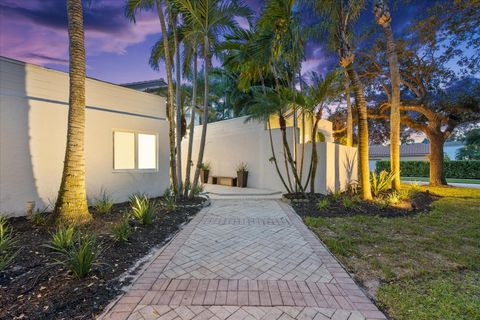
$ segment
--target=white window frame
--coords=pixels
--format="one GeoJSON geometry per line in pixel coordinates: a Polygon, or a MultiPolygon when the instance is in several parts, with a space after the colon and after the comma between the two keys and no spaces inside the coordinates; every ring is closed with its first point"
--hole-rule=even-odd
{"type": "Polygon", "coordinates": [[[154,172],[159,172],[159,136],[157,132],[147,131],[143,131],[123,129],[113,129],[112,132],[112,172],[116,173],[129,172],[139,172],[143,173],[154,172]],[[135,168],[131,169],[115,169],[115,132],[128,133],[134,133],[134,164],[135,168]],[[138,134],[155,135],[155,158],[156,156],[155,162],[156,168],[152,169],[142,169],[138,168],[138,134]]]}

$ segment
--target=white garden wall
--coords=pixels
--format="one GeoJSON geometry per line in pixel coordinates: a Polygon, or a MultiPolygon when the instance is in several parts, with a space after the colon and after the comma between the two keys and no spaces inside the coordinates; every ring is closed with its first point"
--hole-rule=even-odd
{"type": "MultiPolygon", "coordinates": [[[[270,160],[272,153],[268,133],[265,124],[255,121],[246,122],[246,117],[232,119],[208,124],[204,158],[204,162],[210,162],[211,168],[210,175],[221,176],[236,176],[236,166],[241,162],[247,162],[249,171],[248,187],[265,189],[277,191],[285,191],[274,165],[270,160]]],[[[356,160],[356,148],[351,148],[328,142],[317,143],[318,157],[319,158],[315,185],[317,192],[326,193],[330,190],[343,189],[348,182],[357,179],[356,160]]],[[[272,129],[272,135],[275,148],[275,152],[281,172],[285,177],[285,170],[281,134],[279,129],[272,129]]],[[[195,126],[193,153],[193,163],[192,172],[196,166],[202,126],[195,126]]],[[[310,164],[311,150],[311,143],[305,145],[305,158],[304,167],[305,177],[310,164]]],[[[182,154],[183,168],[187,167],[186,163],[188,142],[186,138],[182,141],[182,154]]],[[[293,144],[293,131],[291,127],[287,129],[290,145],[293,144]]],[[[302,149],[302,144],[297,144],[298,161],[301,161],[302,149]]]]}
{"type": "MultiPolygon", "coordinates": [[[[12,215],[23,215],[27,201],[35,201],[37,208],[44,208],[56,199],[62,172],[66,139],[69,83],[68,74],[5,58],[0,57],[0,212],[12,215]]],[[[127,200],[129,195],[134,192],[146,192],[154,196],[161,195],[169,184],[168,123],[165,119],[165,100],[158,96],[122,87],[93,79],[86,79],[86,129],[85,144],[87,193],[90,201],[99,195],[103,188],[118,202],[127,200]],[[133,170],[117,171],[113,170],[113,130],[141,132],[157,134],[158,170],[133,170]]]]}

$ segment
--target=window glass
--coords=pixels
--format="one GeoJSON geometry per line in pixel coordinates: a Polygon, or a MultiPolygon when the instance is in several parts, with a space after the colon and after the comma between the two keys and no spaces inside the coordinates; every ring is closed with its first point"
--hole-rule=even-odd
{"type": "Polygon", "coordinates": [[[127,132],[114,132],[114,169],[135,169],[135,134],[127,132]]]}
{"type": "Polygon", "coordinates": [[[138,169],[157,169],[156,162],[156,136],[149,134],[138,134],[138,169]]]}

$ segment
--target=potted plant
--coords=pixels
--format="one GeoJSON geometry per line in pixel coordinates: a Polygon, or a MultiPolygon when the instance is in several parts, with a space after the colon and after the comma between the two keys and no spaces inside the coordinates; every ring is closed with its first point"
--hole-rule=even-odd
{"type": "Polygon", "coordinates": [[[202,163],[201,170],[201,182],[204,183],[208,183],[209,174],[210,168],[210,163],[208,162],[204,162],[206,163],[202,163]]]}
{"type": "Polygon", "coordinates": [[[237,165],[237,187],[239,187],[243,188],[247,187],[248,175],[248,167],[246,163],[242,162],[237,165]]]}

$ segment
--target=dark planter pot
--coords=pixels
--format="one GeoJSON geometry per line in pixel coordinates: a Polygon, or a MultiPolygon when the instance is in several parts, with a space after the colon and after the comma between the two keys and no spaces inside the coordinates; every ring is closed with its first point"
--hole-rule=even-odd
{"type": "Polygon", "coordinates": [[[238,171],[237,174],[237,187],[239,187],[243,188],[247,187],[248,175],[248,171],[238,171]]]}
{"type": "Polygon", "coordinates": [[[201,180],[201,182],[204,183],[208,183],[209,174],[209,170],[201,170],[201,176],[200,174],[201,180]]]}

